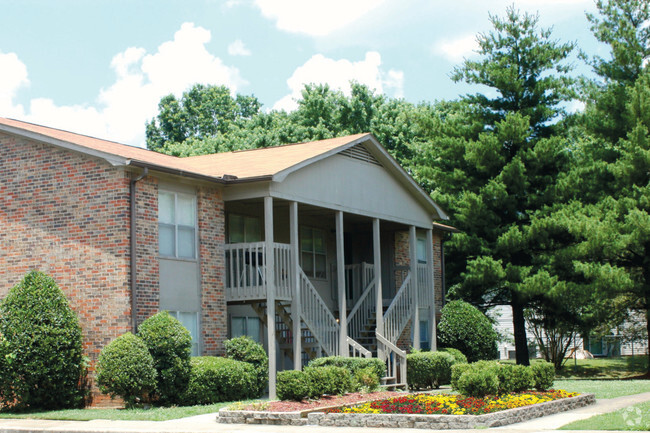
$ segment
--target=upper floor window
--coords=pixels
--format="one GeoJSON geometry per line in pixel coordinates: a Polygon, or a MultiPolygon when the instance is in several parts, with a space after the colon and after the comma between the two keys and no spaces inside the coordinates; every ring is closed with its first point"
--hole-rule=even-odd
{"type": "Polygon", "coordinates": [[[159,255],[167,257],[172,257],[190,259],[196,258],[196,197],[193,195],[181,193],[165,191],[159,191],[158,202],[159,230],[159,255]]]}
{"type": "Polygon", "coordinates": [[[229,243],[245,243],[258,242],[262,240],[261,226],[259,217],[246,216],[235,214],[229,214],[228,221],[228,235],[229,243]]]}
{"type": "Polygon", "coordinates": [[[327,279],[326,266],[326,254],[325,233],[323,230],[306,227],[301,227],[300,234],[301,264],[303,270],[308,277],[323,279],[327,279]]]}

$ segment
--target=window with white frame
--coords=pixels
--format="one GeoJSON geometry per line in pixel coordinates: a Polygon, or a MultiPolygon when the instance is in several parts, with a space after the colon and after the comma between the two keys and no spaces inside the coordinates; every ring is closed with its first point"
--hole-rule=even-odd
{"type": "Polygon", "coordinates": [[[261,342],[261,332],[260,319],[256,317],[240,316],[231,316],[231,338],[234,338],[242,336],[248,336],[255,341],[259,343],[261,342]]]}
{"type": "Polygon", "coordinates": [[[189,259],[196,259],[196,198],[194,195],[160,190],[158,197],[159,243],[159,254],[164,257],[169,257],[189,259]]]}
{"type": "Polygon", "coordinates": [[[308,277],[323,279],[327,279],[326,264],[326,251],[325,234],[324,230],[302,226],[300,232],[301,264],[303,270],[308,277]]]}
{"type": "Polygon", "coordinates": [[[199,316],[198,312],[189,312],[173,311],[169,311],[169,314],[179,320],[184,327],[189,331],[192,338],[191,356],[199,356],[199,316]]]}
{"type": "Polygon", "coordinates": [[[231,243],[243,243],[258,242],[262,240],[260,217],[247,216],[235,214],[229,214],[228,219],[228,241],[231,243]]]}

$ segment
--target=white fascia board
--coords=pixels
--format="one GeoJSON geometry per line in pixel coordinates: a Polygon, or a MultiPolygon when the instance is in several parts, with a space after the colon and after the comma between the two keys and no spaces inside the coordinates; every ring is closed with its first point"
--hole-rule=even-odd
{"type": "Polygon", "coordinates": [[[48,144],[65,149],[77,152],[102,159],[114,166],[124,166],[129,164],[130,160],[127,158],[82,146],[62,140],[57,139],[33,132],[6,125],[0,125],[0,131],[3,131],[13,135],[48,144]]]}

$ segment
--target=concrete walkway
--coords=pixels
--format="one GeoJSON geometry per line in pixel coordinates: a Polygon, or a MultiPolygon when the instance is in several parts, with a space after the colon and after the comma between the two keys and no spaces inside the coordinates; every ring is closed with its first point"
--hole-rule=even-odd
{"type": "MultiPolygon", "coordinates": [[[[420,430],[408,429],[353,428],[309,426],[279,426],[224,424],[215,423],[216,414],[206,414],[188,418],[166,421],[111,421],[107,420],[77,421],[29,420],[21,419],[0,419],[0,433],[30,433],[34,432],[79,433],[148,433],[152,432],[169,433],[178,433],[211,432],[216,433],[237,432],[284,433],[323,433],[327,432],[346,433],[413,433],[420,430]]],[[[597,400],[597,404],[575,410],[504,427],[488,429],[496,433],[532,433],[556,429],[568,423],[600,414],[614,411],[641,402],[650,401],[650,392],[635,395],[603,400],[597,400]]],[[[466,430],[446,430],[450,433],[466,433],[466,430]]]]}

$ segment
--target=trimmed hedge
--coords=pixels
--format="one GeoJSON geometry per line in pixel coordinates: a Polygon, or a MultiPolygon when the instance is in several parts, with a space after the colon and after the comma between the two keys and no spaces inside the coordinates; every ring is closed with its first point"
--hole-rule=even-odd
{"type": "Polygon", "coordinates": [[[464,364],[468,363],[467,357],[459,350],[454,348],[448,347],[450,348],[443,348],[438,350],[439,352],[443,352],[448,353],[453,356],[455,361],[454,363],[457,364],[464,364]]]}
{"type": "Polygon", "coordinates": [[[543,361],[534,363],[529,367],[532,373],[534,384],[535,389],[542,391],[550,389],[553,385],[555,378],[555,369],[553,364],[549,362],[543,361]]]}
{"type": "Polygon", "coordinates": [[[407,382],[410,389],[424,389],[439,388],[441,385],[450,383],[451,378],[451,369],[455,362],[454,358],[451,354],[443,352],[416,352],[407,355],[407,382]]]}
{"type": "Polygon", "coordinates": [[[151,394],[155,391],[157,374],[154,365],[154,361],[145,344],[139,337],[127,332],[103,348],[99,356],[96,379],[101,392],[109,394],[112,398],[120,396],[125,402],[128,409],[142,403],[149,402],[151,394]]]}
{"type": "Polygon", "coordinates": [[[353,389],[352,377],[349,370],[343,367],[339,367],[330,365],[321,367],[306,367],[304,371],[309,379],[310,385],[310,398],[318,398],[324,395],[341,395],[347,393],[353,389]]]}
{"type": "Polygon", "coordinates": [[[0,305],[0,359],[2,359],[0,378],[0,408],[16,410],[33,409],[58,409],[80,407],[83,403],[85,393],[84,384],[86,361],[82,352],[82,334],[77,316],[72,310],[63,292],[52,278],[38,271],[32,271],[25,276],[23,280],[11,289],[0,305]]]}
{"type": "Polygon", "coordinates": [[[375,368],[370,367],[358,369],[353,375],[353,391],[357,391],[361,390],[365,392],[370,392],[375,391],[379,388],[380,384],[380,378],[377,376],[375,368]]]}
{"type": "Polygon", "coordinates": [[[480,361],[472,364],[457,364],[452,366],[451,385],[453,389],[464,395],[480,397],[490,394],[504,394],[529,390],[533,388],[540,390],[546,390],[552,386],[554,378],[554,369],[552,364],[547,362],[535,363],[529,367],[520,365],[503,364],[492,361],[480,361]]]}
{"type": "Polygon", "coordinates": [[[441,318],[438,328],[438,339],[442,346],[458,349],[466,356],[469,362],[474,362],[480,360],[491,360],[497,358],[497,336],[489,319],[480,310],[468,303],[461,301],[451,301],[444,306],[441,312],[441,318]]]}
{"type": "Polygon", "coordinates": [[[268,383],[268,356],[262,345],[256,342],[247,336],[241,336],[225,341],[224,345],[226,349],[226,356],[234,360],[250,363],[255,368],[256,376],[256,380],[254,386],[254,391],[252,397],[256,398],[262,396],[268,383]]]}
{"type": "Polygon", "coordinates": [[[153,359],[155,368],[157,372],[157,384],[156,389],[157,403],[164,405],[180,404],[180,398],[187,388],[190,376],[191,335],[187,329],[175,318],[166,311],[162,311],[145,320],[138,328],[138,335],[146,345],[153,359]]]}
{"type": "Polygon", "coordinates": [[[253,398],[257,397],[257,372],[254,366],[249,363],[226,358],[205,356],[207,357],[192,357],[191,362],[191,373],[188,387],[182,399],[183,403],[187,405],[204,405],[227,401],[235,401],[253,398]]]}
{"type": "Polygon", "coordinates": [[[281,400],[290,400],[301,401],[311,396],[311,389],[310,378],[304,371],[292,370],[278,371],[277,378],[277,386],[276,384],[277,397],[281,400]]]}
{"type": "Polygon", "coordinates": [[[343,367],[349,370],[352,375],[355,375],[358,370],[370,368],[374,371],[378,379],[384,377],[386,373],[386,366],[384,362],[376,358],[359,358],[335,356],[317,358],[310,361],[307,367],[315,367],[332,366],[343,367]]]}

